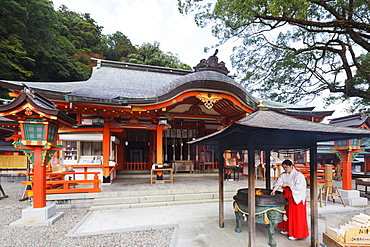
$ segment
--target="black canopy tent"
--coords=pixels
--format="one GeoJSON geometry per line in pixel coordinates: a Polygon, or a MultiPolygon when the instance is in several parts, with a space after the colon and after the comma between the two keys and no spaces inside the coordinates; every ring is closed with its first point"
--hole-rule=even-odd
{"type": "MultiPolygon", "coordinates": [[[[370,131],[368,130],[336,126],[312,122],[295,118],[266,109],[261,109],[253,113],[236,122],[224,129],[188,143],[198,145],[211,145],[217,150],[216,155],[219,162],[219,224],[221,228],[224,227],[224,193],[223,166],[224,162],[223,153],[227,150],[248,150],[248,172],[249,178],[255,177],[255,150],[264,150],[266,155],[266,188],[270,188],[270,150],[275,149],[309,149],[310,157],[310,184],[311,240],[311,246],[317,246],[318,242],[318,227],[317,182],[317,142],[333,140],[340,140],[355,139],[363,137],[370,137],[370,131]]],[[[248,193],[248,207],[250,216],[248,220],[249,240],[249,246],[254,247],[256,230],[255,223],[255,197],[254,193],[248,193]]],[[[255,179],[248,179],[248,185],[249,191],[255,191],[255,179]]]]}

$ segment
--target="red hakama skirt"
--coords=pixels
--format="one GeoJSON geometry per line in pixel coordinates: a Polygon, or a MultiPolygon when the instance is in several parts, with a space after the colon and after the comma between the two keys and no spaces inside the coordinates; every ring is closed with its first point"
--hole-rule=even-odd
{"type": "Polygon", "coordinates": [[[287,219],[287,221],[283,221],[278,224],[277,228],[283,231],[288,232],[288,236],[291,236],[298,239],[307,238],[309,235],[307,220],[306,205],[302,201],[298,204],[296,204],[293,198],[292,192],[290,188],[284,188],[284,197],[288,198],[288,203],[285,207],[287,219]]]}

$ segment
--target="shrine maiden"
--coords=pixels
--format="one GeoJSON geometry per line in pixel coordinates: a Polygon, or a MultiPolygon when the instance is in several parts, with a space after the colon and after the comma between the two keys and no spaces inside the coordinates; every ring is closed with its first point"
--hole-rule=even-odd
{"type": "Polygon", "coordinates": [[[275,182],[273,189],[271,193],[273,195],[278,188],[283,188],[284,195],[287,199],[288,203],[285,207],[286,212],[286,216],[282,222],[278,224],[278,228],[280,229],[282,234],[288,234],[290,240],[294,240],[299,239],[306,238],[309,236],[307,220],[306,205],[306,182],[305,178],[301,172],[297,171],[290,160],[284,160],[282,164],[284,171],[278,178],[275,182]]]}

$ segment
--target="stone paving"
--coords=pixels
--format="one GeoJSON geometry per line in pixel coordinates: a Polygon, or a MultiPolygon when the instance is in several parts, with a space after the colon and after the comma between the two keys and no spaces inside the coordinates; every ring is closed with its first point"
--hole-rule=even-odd
{"type": "MultiPolygon", "coordinates": [[[[117,210],[90,211],[67,235],[74,236],[93,235],[105,233],[162,228],[174,228],[175,232],[172,241],[172,246],[248,246],[248,236],[247,221],[243,225],[241,234],[234,231],[235,225],[235,218],[232,205],[232,202],[225,202],[225,227],[221,229],[218,225],[219,214],[218,213],[218,203],[211,203],[143,208],[133,208],[117,210]]],[[[209,174],[205,176],[201,174],[178,174],[175,178],[173,184],[169,183],[162,183],[150,184],[149,177],[143,176],[139,176],[135,178],[125,177],[118,179],[111,184],[103,186],[103,192],[111,192],[119,190],[132,191],[138,191],[142,190],[153,191],[157,193],[161,190],[193,190],[194,188],[201,189],[201,188],[218,189],[218,179],[217,174],[209,174]]],[[[331,214],[347,212],[354,214],[364,210],[364,208],[344,207],[340,204],[334,204],[329,201],[328,206],[319,209],[319,214],[331,214]]],[[[310,238],[297,241],[292,241],[288,240],[286,235],[281,235],[277,229],[275,232],[275,240],[279,246],[310,246],[310,238]]],[[[267,225],[257,224],[256,246],[268,246],[267,225]]],[[[225,181],[225,190],[233,190],[237,191],[237,189],[247,187],[248,181],[247,177],[242,176],[239,181],[225,181]]],[[[325,218],[319,218],[319,238],[320,242],[322,233],[325,229],[325,218]]],[[[256,180],[256,187],[264,187],[266,182],[261,180],[256,180]]],[[[310,212],[308,202],[308,213],[310,212]]]]}

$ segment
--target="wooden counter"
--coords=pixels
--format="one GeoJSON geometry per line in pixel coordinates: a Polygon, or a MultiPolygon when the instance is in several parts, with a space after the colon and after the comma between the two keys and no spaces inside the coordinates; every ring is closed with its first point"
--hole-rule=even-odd
{"type": "Polygon", "coordinates": [[[190,171],[188,172],[193,173],[194,171],[194,162],[190,160],[175,160],[173,161],[172,162],[172,168],[173,168],[175,173],[177,173],[179,171],[190,171]]]}

